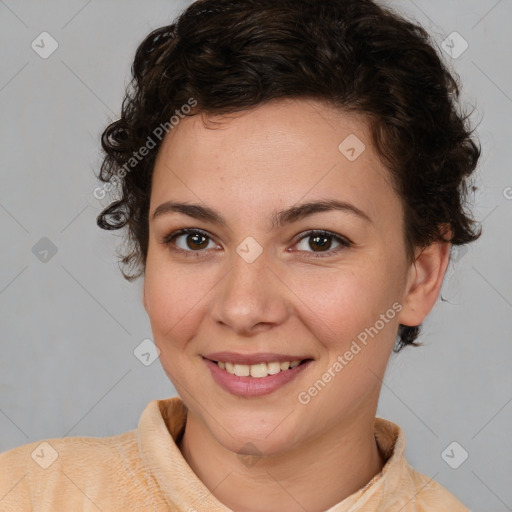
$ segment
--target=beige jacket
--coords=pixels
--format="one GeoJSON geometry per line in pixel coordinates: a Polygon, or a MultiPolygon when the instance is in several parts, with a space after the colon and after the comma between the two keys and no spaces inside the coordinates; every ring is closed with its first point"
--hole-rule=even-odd
{"type": "MultiPolygon", "coordinates": [[[[111,437],[80,437],[60,438],[27,444],[0,454],[0,512],[59,512],[63,511],[112,512],[144,511],[199,512],[231,512],[214,497],[195,474],[182,456],[176,442],[183,430],[186,420],[186,407],[178,396],[150,402],[143,412],[136,429],[111,437]]],[[[425,512],[470,512],[457,499],[439,484],[411,468],[404,457],[405,439],[402,430],[395,424],[381,418],[375,418],[375,435],[379,446],[387,461],[382,471],[362,489],[330,508],[327,512],[425,512]]]]}

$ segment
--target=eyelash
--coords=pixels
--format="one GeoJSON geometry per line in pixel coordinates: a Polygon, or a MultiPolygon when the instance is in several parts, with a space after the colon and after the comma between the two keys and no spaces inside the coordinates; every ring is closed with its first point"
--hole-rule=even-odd
{"type": "MultiPolygon", "coordinates": [[[[198,250],[196,251],[180,249],[175,246],[171,246],[173,241],[179,236],[189,234],[199,234],[211,240],[213,238],[206,232],[196,228],[184,228],[177,231],[173,232],[166,236],[161,241],[162,244],[168,247],[173,251],[188,257],[201,257],[205,250],[198,250]]],[[[349,240],[334,233],[324,230],[310,230],[303,233],[301,237],[296,243],[298,243],[304,239],[316,235],[332,238],[341,245],[333,250],[317,253],[313,252],[307,257],[319,258],[331,256],[338,253],[341,249],[350,248],[353,244],[349,240]]],[[[301,251],[304,252],[309,252],[311,251],[301,251]]]]}

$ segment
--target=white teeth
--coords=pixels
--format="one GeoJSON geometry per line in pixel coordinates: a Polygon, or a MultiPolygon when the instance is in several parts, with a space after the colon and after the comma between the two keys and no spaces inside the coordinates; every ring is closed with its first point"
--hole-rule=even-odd
{"type": "Polygon", "coordinates": [[[217,363],[220,368],[224,369],[229,373],[237,376],[244,377],[250,376],[256,378],[262,378],[271,375],[275,375],[281,371],[285,371],[296,367],[301,363],[300,359],[295,361],[261,363],[249,365],[218,361],[217,363]]]}
{"type": "Polygon", "coordinates": [[[234,375],[242,377],[246,377],[250,375],[250,369],[249,365],[239,364],[235,364],[234,367],[234,375]]]}
{"type": "Polygon", "coordinates": [[[269,362],[271,363],[267,363],[267,368],[268,374],[273,375],[278,373],[281,371],[280,364],[279,362],[269,362]]]}
{"type": "Polygon", "coordinates": [[[265,363],[261,363],[259,364],[251,365],[250,368],[250,375],[253,377],[259,378],[264,377],[268,375],[267,364],[265,363]]]}

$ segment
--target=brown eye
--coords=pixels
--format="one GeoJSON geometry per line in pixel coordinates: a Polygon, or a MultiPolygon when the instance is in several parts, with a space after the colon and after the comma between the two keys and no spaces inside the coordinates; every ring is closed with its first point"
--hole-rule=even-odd
{"type": "Polygon", "coordinates": [[[310,243],[309,241],[309,246],[313,249],[318,248],[322,251],[327,250],[331,247],[332,243],[332,237],[330,237],[326,235],[316,235],[312,237],[309,237],[310,243]]]}
{"type": "Polygon", "coordinates": [[[207,249],[210,242],[212,241],[208,234],[196,229],[182,229],[167,236],[162,242],[164,245],[173,246],[172,249],[178,252],[184,253],[188,255],[191,253],[200,253],[207,249]]]}
{"type": "Polygon", "coordinates": [[[185,235],[186,246],[191,249],[205,249],[208,245],[207,237],[200,233],[191,233],[185,235]]]}
{"type": "Polygon", "coordinates": [[[347,248],[351,246],[351,242],[341,236],[325,231],[319,231],[317,230],[308,232],[302,237],[297,245],[300,251],[313,253],[312,257],[317,257],[328,256],[336,253],[343,248],[347,248]],[[333,241],[338,244],[332,251],[333,241]],[[300,244],[303,244],[301,249],[300,244]]]}

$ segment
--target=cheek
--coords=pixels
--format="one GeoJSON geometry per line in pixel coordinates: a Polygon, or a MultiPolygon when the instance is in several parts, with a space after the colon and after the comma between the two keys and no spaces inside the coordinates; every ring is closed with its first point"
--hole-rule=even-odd
{"type": "Polygon", "coordinates": [[[167,353],[182,350],[186,343],[193,335],[199,324],[199,317],[204,314],[204,308],[207,304],[214,283],[209,283],[207,274],[202,272],[200,276],[190,265],[188,269],[184,266],[171,265],[148,258],[145,275],[145,294],[146,308],[150,321],[155,341],[163,356],[167,353]]]}
{"type": "Polygon", "coordinates": [[[299,300],[296,304],[302,304],[303,318],[309,318],[311,323],[310,329],[324,344],[328,348],[343,349],[344,345],[378,320],[381,313],[385,313],[391,306],[393,302],[388,283],[379,278],[376,271],[372,274],[370,269],[353,267],[334,270],[330,272],[320,271],[303,274],[300,279],[295,279],[293,290],[299,300]]]}
{"type": "Polygon", "coordinates": [[[303,279],[297,289],[297,296],[303,299],[300,314],[302,321],[321,349],[322,360],[306,384],[298,391],[297,398],[300,404],[307,405],[310,416],[334,422],[338,421],[340,416],[347,415],[363,402],[377,394],[395,339],[398,312],[393,308],[392,294],[388,290],[387,283],[377,284],[376,276],[365,273],[339,271],[326,276],[317,275],[313,280],[303,279]]]}

